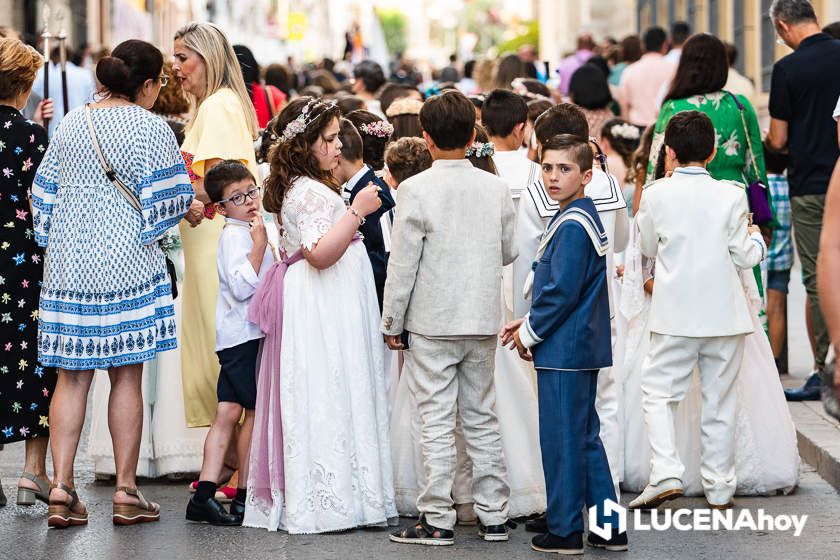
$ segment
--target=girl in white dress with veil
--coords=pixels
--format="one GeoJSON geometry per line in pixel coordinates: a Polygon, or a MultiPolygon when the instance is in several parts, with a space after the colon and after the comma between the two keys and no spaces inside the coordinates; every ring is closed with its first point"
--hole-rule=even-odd
{"type": "Polygon", "coordinates": [[[281,229],[281,261],[273,265],[252,299],[248,317],[266,333],[259,366],[255,420],[249,462],[248,495],[243,525],[299,533],[318,533],[386,523],[397,514],[394,502],[393,475],[388,436],[388,419],[379,313],[371,266],[364,247],[355,234],[363,218],[381,205],[376,186],[365,187],[355,198],[352,206],[346,208],[333,174],[340,152],[338,109],[334,103],[303,96],[287,104],[273,126],[278,140],[270,152],[271,173],[265,184],[264,208],[278,214],[277,224],[281,229]]]}
{"type": "MultiPolygon", "coordinates": [[[[736,437],[736,471],[738,495],[761,495],[792,491],[798,483],[800,458],[798,454],[796,433],[778,376],[770,346],[759,319],[761,302],[752,270],[740,271],[741,282],[752,312],[755,331],[746,336],[742,364],[735,383],[738,401],[736,437]]],[[[641,492],[649,482],[650,462],[650,448],[642,406],[641,367],[649,346],[650,332],[647,325],[650,296],[643,287],[651,279],[655,290],[655,262],[642,256],[637,240],[637,232],[634,226],[630,245],[627,250],[619,314],[626,327],[624,398],[622,410],[625,450],[622,489],[632,492],[641,492]]],[[[701,397],[699,382],[695,374],[691,388],[675,413],[676,435],[679,455],[686,468],[682,480],[686,495],[703,496],[700,475],[700,431],[701,397]]]]}

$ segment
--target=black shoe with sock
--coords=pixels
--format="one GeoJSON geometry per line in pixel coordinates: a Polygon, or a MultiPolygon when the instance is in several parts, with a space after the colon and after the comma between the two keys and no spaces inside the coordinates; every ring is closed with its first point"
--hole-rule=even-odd
{"type": "Polygon", "coordinates": [[[246,503],[246,498],[247,494],[246,489],[241,488],[237,488],[237,492],[236,496],[232,502],[229,509],[231,515],[239,516],[240,519],[244,518],[245,509],[246,503]]]}
{"type": "Polygon", "coordinates": [[[243,518],[228,513],[225,509],[215,498],[216,484],[210,481],[199,481],[196,492],[191,498],[188,503],[186,511],[186,519],[190,521],[200,522],[204,522],[219,526],[240,526],[243,518]]]}

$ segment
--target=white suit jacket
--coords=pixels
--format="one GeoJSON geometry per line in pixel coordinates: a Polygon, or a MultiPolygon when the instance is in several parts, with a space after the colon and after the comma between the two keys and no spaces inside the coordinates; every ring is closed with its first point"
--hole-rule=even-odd
{"type": "Polygon", "coordinates": [[[695,337],[729,336],[753,332],[753,324],[738,269],[748,269],[756,265],[765,257],[767,250],[760,233],[749,235],[747,221],[748,205],[743,186],[738,183],[714,180],[703,167],[683,167],[676,169],[672,176],[651,183],[644,189],[639,210],[636,216],[641,252],[647,256],[656,258],[656,273],[650,312],[649,325],[652,332],[674,336],[695,337]]]}
{"type": "MultiPolygon", "coordinates": [[[[519,256],[513,265],[514,285],[514,316],[524,317],[530,309],[530,302],[523,297],[522,291],[536,254],[543,233],[552,216],[559,210],[559,204],[547,196],[541,178],[521,193],[517,215],[516,234],[519,256]]],[[[610,247],[607,252],[607,272],[610,301],[611,317],[614,316],[612,286],[612,277],[615,273],[613,262],[613,252],[621,252],[626,248],[629,237],[629,222],[626,204],[617,180],[613,175],[604,172],[596,166],[593,170],[593,178],[585,188],[585,194],[593,200],[608,238],[610,247]]]]}

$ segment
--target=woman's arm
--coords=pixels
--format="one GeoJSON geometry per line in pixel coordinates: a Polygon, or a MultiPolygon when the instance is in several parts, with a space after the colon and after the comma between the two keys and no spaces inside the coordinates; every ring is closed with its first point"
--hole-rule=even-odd
{"type": "MultiPolygon", "coordinates": [[[[835,348],[840,348],[840,286],[836,280],[840,275],[840,160],[836,164],[829,184],[824,214],[823,227],[817,264],[817,281],[819,300],[826,324],[833,344],[835,348]]],[[[837,399],[840,400],[840,360],[836,360],[834,379],[834,383],[837,399]]]]}

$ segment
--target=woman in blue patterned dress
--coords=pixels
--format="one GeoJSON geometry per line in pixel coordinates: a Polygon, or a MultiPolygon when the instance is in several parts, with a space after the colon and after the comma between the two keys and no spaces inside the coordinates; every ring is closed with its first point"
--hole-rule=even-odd
{"type": "Polygon", "coordinates": [[[119,45],[97,65],[97,78],[104,88],[102,101],[89,105],[92,125],[105,159],[140,202],[142,214],[110,182],[98,160],[82,107],[66,115],[56,132],[36,176],[33,191],[35,238],[47,250],[39,313],[39,357],[44,365],[58,367],[58,380],[50,409],[51,447],[55,471],[48,524],[62,527],[87,524],[87,512],[74,491],[73,464],[85,415],[87,396],[95,369],[108,369],[111,382],[109,416],[116,466],[113,523],[128,524],[159,520],[159,505],[148,501],[136,490],[136,472],[143,419],[141,387],[143,363],[176,346],[173,301],[164,256],[157,241],[186,214],[194,194],[173,134],[163,120],[148,111],[167,79],[161,76],[163,57],[159,50],[144,41],[130,40],[119,45]]]}

